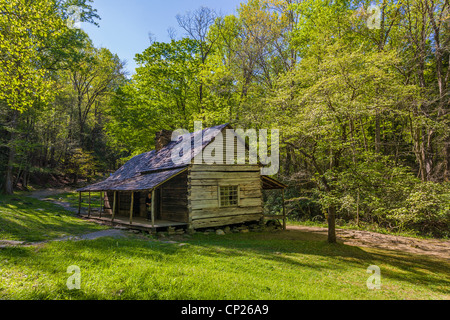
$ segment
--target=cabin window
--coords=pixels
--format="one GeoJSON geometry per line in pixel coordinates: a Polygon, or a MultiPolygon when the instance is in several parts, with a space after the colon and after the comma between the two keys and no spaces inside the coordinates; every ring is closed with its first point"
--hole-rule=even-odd
{"type": "Polygon", "coordinates": [[[219,187],[220,191],[220,207],[227,207],[238,206],[239,202],[239,186],[221,186],[219,187]]]}

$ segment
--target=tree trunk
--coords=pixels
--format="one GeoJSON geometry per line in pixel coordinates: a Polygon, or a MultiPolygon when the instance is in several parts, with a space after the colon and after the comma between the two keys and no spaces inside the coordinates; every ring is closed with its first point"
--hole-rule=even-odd
{"type": "Polygon", "coordinates": [[[444,181],[449,182],[450,180],[450,138],[447,138],[445,142],[444,153],[444,181]]]}
{"type": "Polygon", "coordinates": [[[380,115],[378,111],[378,109],[375,116],[375,153],[380,153],[381,149],[381,136],[380,119],[380,115]]]}
{"type": "Polygon", "coordinates": [[[11,122],[11,134],[9,142],[9,151],[7,169],[5,179],[4,188],[4,192],[11,195],[14,193],[13,186],[13,167],[15,159],[16,154],[16,150],[15,143],[17,135],[16,128],[17,130],[17,123],[18,111],[13,109],[13,114],[11,122]]]}
{"type": "Polygon", "coordinates": [[[332,206],[328,208],[328,242],[331,243],[336,243],[336,229],[335,224],[336,210],[335,206],[332,206]]]}

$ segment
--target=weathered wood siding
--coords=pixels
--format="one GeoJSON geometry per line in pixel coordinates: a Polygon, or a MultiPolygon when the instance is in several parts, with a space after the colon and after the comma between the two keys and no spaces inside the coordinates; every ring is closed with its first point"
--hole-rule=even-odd
{"type": "Polygon", "coordinates": [[[161,186],[161,195],[160,212],[159,219],[180,222],[189,222],[188,201],[188,195],[187,172],[184,172],[173,178],[161,186]]]}
{"type": "MultiPolygon", "coordinates": [[[[245,164],[255,164],[257,163],[249,163],[250,160],[249,153],[244,144],[242,139],[247,139],[244,137],[238,139],[233,129],[225,128],[221,133],[221,135],[216,137],[204,150],[202,155],[202,159],[204,164],[236,164],[239,159],[244,159],[245,164]],[[218,149],[221,140],[222,142],[221,147],[222,155],[217,152],[221,150],[218,149]],[[214,163],[217,159],[221,162],[214,163]]],[[[199,157],[197,157],[194,163],[199,165],[199,157]]],[[[250,142],[250,138],[248,138],[248,142],[250,142]]],[[[244,164],[243,162],[238,164],[244,164]]]]}
{"type": "Polygon", "coordinates": [[[260,169],[258,165],[197,165],[193,164],[188,171],[188,182],[190,187],[188,197],[189,221],[194,229],[227,225],[260,220],[263,212],[262,205],[262,197],[260,173],[260,169]],[[220,186],[231,186],[233,185],[239,186],[239,205],[231,207],[220,207],[219,192],[220,186]]]}

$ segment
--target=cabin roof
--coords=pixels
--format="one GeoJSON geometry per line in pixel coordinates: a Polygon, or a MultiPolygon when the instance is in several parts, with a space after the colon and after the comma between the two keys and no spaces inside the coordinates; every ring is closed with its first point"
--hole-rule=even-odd
{"type": "Polygon", "coordinates": [[[267,190],[274,189],[284,189],[288,186],[268,176],[261,176],[262,181],[262,185],[263,189],[267,190]]]}
{"type": "Polygon", "coordinates": [[[128,191],[149,190],[153,189],[166,181],[171,178],[188,169],[186,168],[177,168],[175,169],[170,169],[137,176],[130,178],[122,180],[108,181],[106,180],[86,187],[78,190],[79,192],[92,191],[90,192],[101,191],[128,191]]]}
{"type": "MultiPolygon", "coordinates": [[[[77,190],[78,192],[101,191],[127,191],[150,190],[159,184],[158,181],[164,176],[166,181],[171,178],[189,165],[187,164],[175,164],[172,159],[172,152],[182,141],[182,136],[176,141],[172,141],[158,151],[154,150],[136,156],[131,159],[104,181],[94,184],[85,187],[77,190]]],[[[196,132],[190,133],[191,143],[191,154],[186,156],[188,161],[183,162],[187,163],[203,150],[220,132],[228,126],[228,124],[220,125],[204,129],[200,135],[200,131],[196,132]],[[203,144],[195,143],[200,141],[203,137],[203,144]]]]}
{"type": "MultiPolygon", "coordinates": [[[[128,191],[151,190],[177,175],[186,169],[191,161],[197,154],[201,153],[206,146],[212,142],[217,135],[230,125],[223,124],[218,126],[207,128],[202,131],[190,133],[191,143],[191,154],[186,156],[187,160],[181,165],[174,163],[172,159],[172,152],[182,141],[182,137],[177,141],[172,141],[158,151],[154,150],[135,156],[127,162],[107,179],[103,181],[78,189],[77,192],[120,191],[128,191]],[[200,142],[203,137],[203,144],[196,143],[198,138],[200,142]]],[[[285,185],[273,179],[263,176],[263,183],[266,189],[278,189],[285,188],[285,185]]]]}

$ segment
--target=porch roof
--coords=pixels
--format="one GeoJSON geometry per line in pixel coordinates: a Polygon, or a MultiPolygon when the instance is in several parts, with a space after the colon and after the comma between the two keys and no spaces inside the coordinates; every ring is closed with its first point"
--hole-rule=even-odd
{"type": "Polygon", "coordinates": [[[185,167],[181,167],[173,169],[155,172],[146,174],[142,174],[134,177],[122,180],[108,180],[97,183],[77,190],[79,192],[114,191],[134,191],[151,190],[157,187],[165,182],[170,179],[188,169],[185,167]]]}

